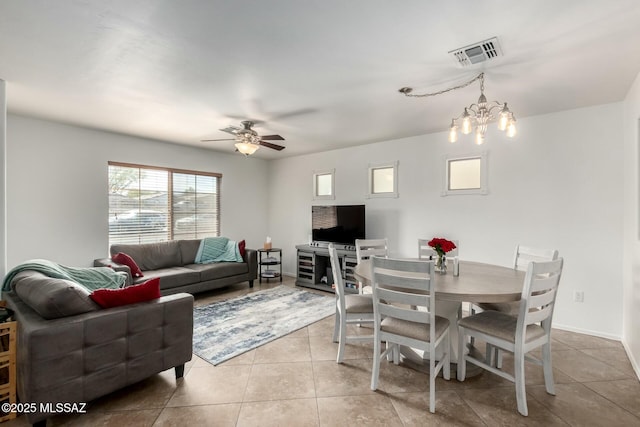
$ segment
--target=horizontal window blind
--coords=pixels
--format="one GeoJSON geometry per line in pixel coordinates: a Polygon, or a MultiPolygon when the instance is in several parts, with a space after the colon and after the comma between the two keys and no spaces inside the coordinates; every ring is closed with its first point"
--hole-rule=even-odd
{"type": "Polygon", "coordinates": [[[149,243],[177,239],[190,239],[214,236],[218,236],[220,232],[220,174],[191,171],[109,162],[109,244],[126,243],[149,243]]]}
{"type": "Polygon", "coordinates": [[[183,173],[173,173],[173,220],[174,239],[198,238],[215,236],[219,236],[219,210],[218,177],[183,173]]]}

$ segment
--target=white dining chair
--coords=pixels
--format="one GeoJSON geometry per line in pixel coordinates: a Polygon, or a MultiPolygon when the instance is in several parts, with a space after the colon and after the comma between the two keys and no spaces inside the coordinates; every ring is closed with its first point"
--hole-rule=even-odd
{"type": "Polygon", "coordinates": [[[347,333],[347,325],[356,323],[361,324],[363,323],[373,325],[373,310],[372,295],[362,295],[354,294],[346,295],[339,258],[336,249],[332,243],[328,246],[335,290],[336,300],[335,325],[334,324],[333,342],[339,342],[339,347],[336,362],[342,364],[344,355],[346,343],[357,342],[369,342],[373,340],[373,334],[348,336],[347,333]]]}
{"type": "MultiPolygon", "coordinates": [[[[512,265],[515,270],[526,271],[530,262],[535,261],[539,262],[557,260],[559,252],[555,249],[545,249],[529,247],[530,246],[517,245],[515,251],[512,265]]],[[[483,303],[471,304],[470,311],[471,315],[481,311],[493,310],[508,314],[513,316],[517,316],[519,312],[520,304],[517,300],[516,302],[488,303],[483,303]]],[[[495,364],[498,368],[502,368],[502,355],[499,349],[495,349],[492,353],[487,347],[487,354],[488,360],[495,364]]],[[[474,340],[472,337],[469,343],[474,344],[474,340]]]]}
{"type": "Polygon", "coordinates": [[[428,245],[429,239],[418,239],[418,258],[422,260],[422,259],[431,260],[435,259],[437,257],[437,253],[432,247],[428,245]]]}
{"type": "MultiPolygon", "coordinates": [[[[559,253],[557,249],[540,249],[521,245],[517,245],[515,251],[513,262],[513,268],[521,271],[525,271],[531,262],[539,262],[557,260],[559,253]]],[[[472,314],[479,308],[483,310],[491,310],[498,311],[515,316],[518,315],[520,306],[519,302],[507,302],[503,303],[479,303],[474,305],[477,307],[472,307],[472,314]]]]}
{"type": "MultiPolygon", "coordinates": [[[[388,239],[384,238],[382,239],[356,239],[355,241],[357,262],[358,264],[363,260],[369,259],[373,256],[388,257],[388,239]]],[[[361,294],[365,293],[364,285],[359,282],[359,293],[361,294]]]]}
{"type": "Polygon", "coordinates": [[[435,315],[436,303],[434,288],[434,262],[391,259],[374,256],[372,260],[372,273],[374,316],[374,354],[371,385],[372,391],[377,389],[379,376],[380,364],[390,354],[394,363],[399,364],[401,345],[421,350],[429,354],[429,380],[430,412],[435,412],[435,378],[441,370],[446,381],[450,379],[450,348],[449,319],[435,315]],[[436,352],[439,347],[442,351],[440,360],[436,362],[436,352]],[[381,353],[381,342],[386,342],[386,349],[381,353]],[[417,310],[409,307],[416,306],[417,310]]]}
{"type": "MultiPolygon", "coordinates": [[[[519,304],[519,313],[517,317],[497,311],[485,311],[458,320],[458,359],[464,362],[469,362],[515,383],[517,406],[520,414],[528,416],[525,385],[525,360],[538,364],[543,366],[545,385],[547,393],[555,396],[551,356],[551,326],[556,297],[563,266],[563,258],[552,261],[540,262],[533,261],[529,263],[519,304]],[[512,375],[493,365],[487,359],[481,360],[469,354],[466,344],[466,337],[473,337],[486,341],[489,350],[494,347],[514,354],[514,371],[512,375]],[[526,353],[542,346],[542,361],[526,353]]],[[[464,381],[466,374],[466,363],[458,363],[457,380],[464,381]]]]}

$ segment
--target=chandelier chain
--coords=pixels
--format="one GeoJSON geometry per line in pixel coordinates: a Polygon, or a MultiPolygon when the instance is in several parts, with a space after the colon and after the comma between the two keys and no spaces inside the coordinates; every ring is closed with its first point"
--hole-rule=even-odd
{"type": "Polygon", "coordinates": [[[484,92],[484,73],[481,73],[469,81],[460,85],[449,88],[435,92],[431,93],[419,94],[411,94],[410,89],[408,88],[404,88],[399,91],[408,97],[428,97],[440,95],[448,92],[464,88],[470,85],[479,79],[481,83],[481,92],[484,92]],[[409,89],[410,90],[405,90],[405,89],[409,89]]]}

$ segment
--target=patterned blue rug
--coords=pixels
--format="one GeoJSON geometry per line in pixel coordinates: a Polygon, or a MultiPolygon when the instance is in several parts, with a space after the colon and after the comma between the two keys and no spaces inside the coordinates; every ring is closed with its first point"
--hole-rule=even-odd
{"type": "Polygon", "coordinates": [[[215,365],[295,331],[335,313],[335,297],[329,294],[325,296],[291,287],[281,285],[272,289],[259,291],[232,299],[194,308],[194,320],[193,353],[215,365]]]}

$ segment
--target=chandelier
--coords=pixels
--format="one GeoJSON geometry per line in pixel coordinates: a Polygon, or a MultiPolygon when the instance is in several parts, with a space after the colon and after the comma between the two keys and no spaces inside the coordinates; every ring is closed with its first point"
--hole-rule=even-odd
{"type": "Polygon", "coordinates": [[[246,156],[253,155],[260,147],[259,143],[261,138],[256,134],[248,132],[244,132],[240,131],[236,137],[236,141],[235,146],[238,151],[246,156]]]}
{"type": "Polygon", "coordinates": [[[488,102],[484,92],[484,73],[481,73],[469,81],[463,84],[437,92],[417,95],[411,93],[413,89],[409,87],[399,89],[400,92],[409,97],[425,97],[439,95],[447,92],[466,87],[478,80],[480,81],[480,87],[481,93],[477,103],[472,104],[464,109],[461,115],[452,119],[449,131],[449,142],[456,142],[458,137],[458,129],[461,128],[461,132],[465,135],[471,133],[475,129],[475,143],[479,145],[484,143],[488,123],[498,120],[498,130],[505,131],[508,137],[512,137],[516,135],[515,116],[509,109],[506,102],[502,103],[497,101],[488,102]]]}

